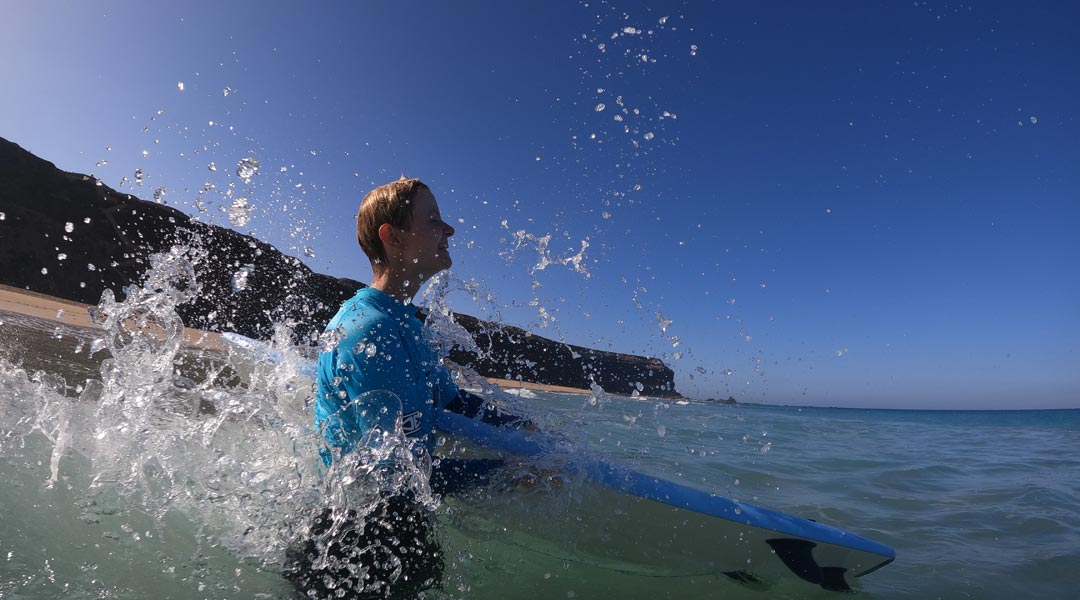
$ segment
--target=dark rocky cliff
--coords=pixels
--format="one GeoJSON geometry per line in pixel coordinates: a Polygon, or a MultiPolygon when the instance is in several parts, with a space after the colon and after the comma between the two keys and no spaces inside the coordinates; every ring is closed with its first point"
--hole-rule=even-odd
{"type": "MultiPolygon", "coordinates": [[[[116,191],[88,176],[66,172],[0,137],[0,283],[94,305],[107,288],[120,296],[124,286],[139,282],[149,266],[148,257],[178,244],[199,248],[205,252],[197,265],[201,294],[194,302],[181,306],[180,313],[187,326],[212,330],[230,330],[261,339],[268,337],[275,322],[290,323],[301,340],[312,340],[341,304],[364,284],[314,273],[297,258],[284,255],[274,247],[232,230],[195,221],[180,211],[116,191]],[[251,270],[244,289],[234,290],[233,275],[242,269],[251,270]]],[[[676,397],[672,371],[659,359],[575,347],[537,336],[516,328],[483,321],[466,315],[455,315],[454,319],[473,335],[482,354],[454,351],[452,358],[486,376],[587,389],[592,380],[609,393],[630,394],[640,382],[642,395],[676,397]]]]}

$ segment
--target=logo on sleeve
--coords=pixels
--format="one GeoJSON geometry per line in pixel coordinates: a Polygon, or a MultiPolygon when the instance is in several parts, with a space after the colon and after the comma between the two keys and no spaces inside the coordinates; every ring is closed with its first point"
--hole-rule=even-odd
{"type": "Polygon", "coordinates": [[[402,427],[405,434],[410,435],[420,430],[422,411],[417,410],[402,417],[402,427]]]}

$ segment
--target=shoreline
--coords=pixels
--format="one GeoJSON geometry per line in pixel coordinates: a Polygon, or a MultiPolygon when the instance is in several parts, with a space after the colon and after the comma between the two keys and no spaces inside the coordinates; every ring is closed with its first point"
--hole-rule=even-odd
{"type": "MultiPolygon", "coordinates": [[[[4,311],[47,320],[70,326],[88,329],[98,328],[90,319],[88,311],[89,305],[28,290],[0,284],[0,311],[4,311]]],[[[486,377],[485,380],[504,389],[523,389],[556,393],[589,395],[592,390],[529,382],[486,377]]],[[[219,334],[203,330],[185,327],[184,334],[184,346],[226,352],[229,344],[221,339],[219,334]]]]}
{"type": "MultiPolygon", "coordinates": [[[[0,311],[4,311],[47,320],[70,326],[87,329],[100,329],[91,321],[88,309],[92,306],[69,300],[6,285],[0,283],[0,311]]],[[[217,333],[185,327],[183,337],[183,346],[207,350],[226,351],[228,345],[217,333]]]]}

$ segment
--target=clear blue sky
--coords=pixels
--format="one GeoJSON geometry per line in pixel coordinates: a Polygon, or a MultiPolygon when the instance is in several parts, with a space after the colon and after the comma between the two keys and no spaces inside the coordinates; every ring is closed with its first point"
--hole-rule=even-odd
{"type": "Polygon", "coordinates": [[[694,397],[725,396],[772,403],[878,407],[1031,408],[1080,406],[1080,68],[1080,8],[1072,2],[729,2],[589,2],[568,3],[23,2],[9,5],[0,26],[0,134],[67,170],[96,174],[111,186],[148,199],[164,187],[163,201],[213,223],[230,225],[223,208],[242,195],[256,208],[248,230],[326,273],[366,280],[371,273],[354,240],[352,218],[364,191],[404,173],[428,181],[458,233],[452,246],[456,278],[478,284],[480,301],[461,291],[450,296],[455,310],[499,319],[569,343],[663,357],[676,372],[678,389],[694,397]],[[235,176],[237,161],[250,155],[261,167],[249,184],[235,176]],[[538,240],[548,235],[549,267],[538,271],[538,240]],[[581,271],[561,261],[580,253],[585,240],[581,271]]]}

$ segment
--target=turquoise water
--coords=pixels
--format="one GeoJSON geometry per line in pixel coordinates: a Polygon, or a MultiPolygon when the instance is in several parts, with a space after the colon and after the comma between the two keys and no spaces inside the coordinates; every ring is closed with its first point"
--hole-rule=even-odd
{"type": "Polygon", "coordinates": [[[894,547],[898,560],[863,579],[863,590],[874,598],[1070,598],[1080,584],[1080,460],[1080,410],[1038,411],[914,411],[754,406],[724,407],[692,405],[642,410],[638,401],[615,399],[592,421],[598,431],[619,433],[603,441],[594,433],[595,446],[634,461],[643,469],[760,505],[839,526],[894,547]],[[647,415],[647,423],[625,428],[626,413],[647,415]],[[666,426],[665,439],[650,431],[653,422],[666,426]],[[614,452],[612,438],[622,445],[614,452]]]}
{"type": "MultiPolygon", "coordinates": [[[[34,319],[0,312],[0,543],[0,598],[293,598],[293,592],[275,571],[296,517],[352,492],[328,486],[313,466],[316,449],[304,403],[305,385],[290,368],[235,364],[236,357],[183,351],[167,343],[108,336],[107,349],[88,355],[102,332],[62,328],[34,319]]],[[[753,504],[838,526],[896,548],[897,561],[861,579],[858,598],[1066,598],[1080,586],[1080,411],[920,411],[709,405],[601,395],[585,396],[526,392],[503,400],[595,452],[655,475],[753,504]]],[[[665,579],[589,569],[504,544],[498,527],[480,537],[450,539],[449,575],[437,598],[714,598],[835,597],[783,584],[763,592],[720,578],[665,579]]]]}

